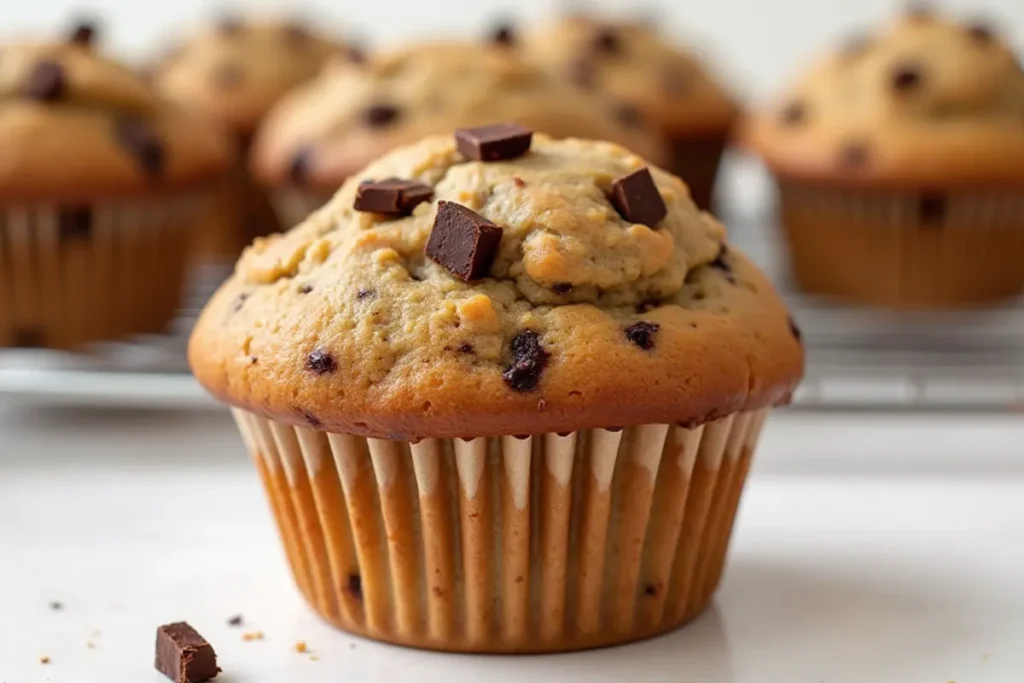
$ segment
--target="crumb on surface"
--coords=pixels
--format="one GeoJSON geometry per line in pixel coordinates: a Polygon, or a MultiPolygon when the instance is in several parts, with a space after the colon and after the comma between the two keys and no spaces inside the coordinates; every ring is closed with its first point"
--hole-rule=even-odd
{"type": "Polygon", "coordinates": [[[300,653],[304,653],[308,652],[308,647],[305,641],[300,641],[295,644],[294,648],[296,652],[300,653]]]}
{"type": "Polygon", "coordinates": [[[242,635],[242,641],[249,642],[264,639],[264,633],[261,631],[250,631],[252,632],[247,632],[242,635]]]}
{"type": "Polygon", "coordinates": [[[39,659],[40,663],[46,665],[44,664],[49,664],[51,661],[49,657],[47,656],[41,656],[39,659]]]}
{"type": "Polygon", "coordinates": [[[231,617],[227,620],[228,625],[233,626],[241,626],[244,620],[242,614],[238,614],[231,617]]]}
{"type": "Polygon", "coordinates": [[[59,601],[51,601],[49,604],[49,608],[54,611],[61,611],[64,607],[63,603],[59,601]]]}

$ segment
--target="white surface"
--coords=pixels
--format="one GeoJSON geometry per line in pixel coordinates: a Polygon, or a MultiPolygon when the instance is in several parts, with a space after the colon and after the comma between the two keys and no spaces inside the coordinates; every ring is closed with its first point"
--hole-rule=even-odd
{"type": "Polygon", "coordinates": [[[468,657],[420,653],[349,638],[319,623],[299,599],[288,577],[255,476],[224,415],[131,414],[0,411],[0,679],[5,683],[158,683],[162,678],[152,670],[153,637],[158,624],[186,618],[212,641],[220,654],[224,683],[293,682],[515,682],[871,683],[1022,683],[1024,674],[1024,420],[1017,418],[857,418],[823,420],[792,414],[773,418],[746,496],[729,571],[714,608],[692,626],[665,638],[622,648],[575,655],[520,658],[468,657]],[[266,641],[246,643],[224,620],[244,613],[248,628],[264,631],[266,641]],[[319,660],[292,651],[298,640],[307,642],[319,660]],[[51,599],[65,603],[61,612],[48,609],[51,599]]]}

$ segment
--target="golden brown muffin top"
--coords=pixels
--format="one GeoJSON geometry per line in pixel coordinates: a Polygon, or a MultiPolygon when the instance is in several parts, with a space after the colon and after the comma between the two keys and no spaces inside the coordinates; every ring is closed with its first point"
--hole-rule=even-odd
{"type": "Polygon", "coordinates": [[[390,149],[459,127],[483,125],[502,120],[511,120],[557,137],[576,136],[617,141],[648,157],[660,158],[662,142],[627,108],[585,92],[523,62],[514,52],[501,46],[453,42],[429,42],[379,54],[362,64],[340,61],[331,64],[318,78],[289,96],[269,115],[254,144],[252,159],[255,175],[267,184],[294,183],[332,192],[348,177],[390,149]]]}
{"type": "Polygon", "coordinates": [[[219,122],[232,130],[245,134],[252,131],[276,102],[289,91],[316,75],[331,57],[350,54],[347,49],[297,21],[260,19],[247,21],[233,18],[226,18],[196,32],[185,45],[165,58],[154,70],[154,78],[158,88],[176,101],[219,122]]]}
{"type": "Polygon", "coordinates": [[[86,43],[9,44],[0,48],[0,199],[7,202],[38,201],[74,202],[129,195],[145,194],[208,180],[226,167],[229,155],[223,140],[208,126],[164,101],[132,71],[90,49],[86,43]]]}
{"type": "Polygon", "coordinates": [[[520,42],[525,55],[560,76],[634,106],[654,125],[670,135],[680,136],[728,131],[738,115],[738,108],[730,95],[709,73],[696,56],[668,43],[656,28],[644,23],[607,21],[597,17],[573,16],[526,33],[520,42]]]}
{"type": "Polygon", "coordinates": [[[779,175],[845,183],[924,186],[1024,184],[1024,72],[1009,45],[988,25],[954,21],[920,9],[902,16],[876,34],[854,38],[816,64],[780,101],[751,120],[743,137],[779,175]]]}
{"type": "MultiPolygon", "coordinates": [[[[727,246],[723,225],[694,206],[682,182],[614,143],[536,136],[527,152],[505,160],[481,161],[447,134],[393,151],[351,178],[328,204],[288,234],[255,242],[202,314],[190,343],[190,362],[200,382],[222,400],[281,420],[341,432],[397,439],[522,434],[651,423],[696,422],[785,401],[802,375],[803,353],[797,331],[770,283],[743,255],[727,246]],[[392,214],[365,212],[368,206],[393,208],[392,214]]],[[[509,156],[509,146],[482,145],[482,158],[509,156]]]]}

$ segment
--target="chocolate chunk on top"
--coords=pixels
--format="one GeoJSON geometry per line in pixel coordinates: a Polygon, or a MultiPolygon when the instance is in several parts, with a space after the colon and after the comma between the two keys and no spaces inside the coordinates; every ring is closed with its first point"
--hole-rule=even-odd
{"type": "Polygon", "coordinates": [[[159,176],[163,171],[165,164],[165,152],[163,144],[149,123],[143,119],[127,118],[117,121],[115,133],[116,138],[123,148],[134,157],[145,172],[151,176],[159,176]]]}
{"type": "Polygon", "coordinates": [[[654,346],[654,337],[660,328],[660,324],[642,321],[626,327],[624,331],[625,335],[628,340],[644,350],[651,350],[654,346]]]}
{"type": "Polygon", "coordinates": [[[30,72],[27,81],[24,86],[24,94],[29,98],[43,102],[53,102],[63,99],[67,93],[67,83],[64,67],[58,62],[51,60],[42,60],[37,62],[30,72]]]}
{"type": "Polygon", "coordinates": [[[376,213],[395,216],[405,216],[410,214],[417,205],[430,199],[433,195],[433,188],[417,181],[394,178],[389,178],[384,180],[363,182],[359,185],[353,207],[358,211],[376,213]]]}
{"type": "Polygon", "coordinates": [[[512,361],[510,365],[503,374],[503,379],[509,388],[517,392],[526,392],[534,390],[538,386],[541,375],[549,360],[550,354],[541,346],[539,334],[532,330],[524,330],[516,335],[511,341],[510,346],[512,361]]]}
{"type": "Polygon", "coordinates": [[[501,123],[492,125],[467,129],[456,129],[455,134],[456,145],[460,153],[467,158],[482,161],[496,161],[513,159],[524,155],[531,147],[533,131],[514,123],[501,123]]]}
{"type": "Polygon", "coordinates": [[[465,282],[479,279],[487,275],[498,250],[503,232],[501,228],[468,208],[452,202],[440,201],[432,230],[426,246],[427,256],[465,282]]]}
{"type": "Polygon", "coordinates": [[[156,638],[156,652],[155,665],[156,669],[177,683],[196,683],[213,679],[221,671],[217,665],[216,654],[211,645],[187,623],[179,622],[159,627],[156,638]]]}
{"type": "Polygon", "coordinates": [[[648,168],[645,167],[615,181],[612,186],[610,200],[620,215],[627,221],[646,225],[654,229],[667,214],[667,208],[648,168]]]}

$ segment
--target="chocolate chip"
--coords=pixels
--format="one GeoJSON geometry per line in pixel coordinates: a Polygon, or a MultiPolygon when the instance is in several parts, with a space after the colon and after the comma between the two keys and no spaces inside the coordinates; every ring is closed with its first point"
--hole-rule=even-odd
{"type": "Polygon", "coordinates": [[[313,285],[306,283],[299,286],[297,290],[299,294],[305,295],[313,291],[313,285]]]}
{"type": "Polygon", "coordinates": [[[118,119],[115,131],[116,140],[134,157],[145,172],[151,176],[157,176],[162,174],[165,164],[165,151],[162,143],[149,123],[141,119],[132,118],[118,119]]]}
{"type": "Polygon", "coordinates": [[[358,600],[362,600],[363,598],[361,579],[361,575],[354,573],[349,575],[345,590],[349,595],[358,600]]]}
{"type": "Polygon", "coordinates": [[[539,383],[541,375],[551,355],[541,347],[539,335],[531,330],[525,330],[515,335],[510,344],[512,359],[511,365],[503,372],[503,379],[510,389],[517,392],[526,392],[534,390],[539,383]]]}
{"type": "Polygon", "coordinates": [[[446,201],[440,201],[433,227],[426,246],[426,255],[462,280],[468,282],[486,276],[497,253],[503,234],[503,229],[462,205],[446,201]]]}
{"type": "Polygon", "coordinates": [[[623,103],[616,106],[613,112],[614,117],[623,125],[627,127],[634,128],[640,126],[643,121],[643,117],[639,109],[634,105],[627,103],[623,103]]]}
{"type": "Polygon", "coordinates": [[[304,184],[308,178],[312,166],[313,156],[313,150],[309,147],[303,147],[294,154],[289,165],[288,177],[291,183],[296,184],[304,184]]]}
{"type": "Polygon", "coordinates": [[[90,207],[77,207],[68,209],[61,209],[58,215],[58,233],[61,241],[69,241],[88,240],[91,235],[92,221],[92,215],[90,207]]]}
{"type": "Polygon", "coordinates": [[[551,288],[553,291],[559,294],[565,294],[570,293],[573,289],[573,285],[569,283],[564,282],[560,283],[555,283],[551,288]]]}
{"type": "Polygon", "coordinates": [[[92,45],[95,41],[98,32],[96,23],[90,20],[83,19],[78,21],[73,27],[68,36],[68,42],[78,45],[87,47],[92,45]]]}
{"type": "Polygon", "coordinates": [[[802,342],[802,332],[791,315],[788,319],[788,324],[790,331],[793,336],[798,342],[802,342]]]}
{"type": "Polygon", "coordinates": [[[621,40],[616,30],[611,27],[606,26],[600,28],[593,36],[591,45],[595,52],[601,54],[615,54],[620,52],[622,48],[621,40]]]}
{"type": "Polygon", "coordinates": [[[667,214],[667,208],[648,168],[645,167],[615,181],[612,186],[610,200],[618,212],[625,220],[646,225],[654,229],[667,214]]]}
{"type": "Polygon", "coordinates": [[[24,95],[32,99],[44,102],[53,102],[64,98],[67,91],[66,75],[62,65],[52,60],[42,60],[37,62],[29,74],[28,79],[24,86],[24,95]]]}
{"type": "Polygon", "coordinates": [[[458,352],[465,354],[470,354],[474,353],[474,348],[471,344],[467,343],[462,343],[458,348],[458,352]]]}
{"type": "Polygon", "coordinates": [[[842,168],[850,170],[857,170],[862,168],[867,165],[869,158],[869,149],[866,143],[860,142],[851,142],[842,146],[839,151],[839,163],[842,168]]]}
{"type": "Polygon", "coordinates": [[[593,65],[589,61],[581,59],[573,62],[569,68],[568,77],[570,81],[583,88],[591,88],[595,85],[596,77],[596,71],[593,65]]]}
{"type": "Polygon", "coordinates": [[[250,365],[257,365],[258,363],[258,357],[256,356],[250,356],[249,361],[250,361],[250,365]]]}
{"type": "Polygon", "coordinates": [[[13,344],[15,348],[27,349],[42,348],[45,346],[45,336],[42,330],[38,328],[23,328],[16,330],[14,335],[13,344]]]}
{"type": "Polygon", "coordinates": [[[531,130],[514,123],[502,123],[482,127],[457,129],[454,134],[458,151],[467,158],[480,161],[497,161],[513,159],[524,155],[530,148],[533,134],[531,130]]]}
{"type": "Polygon", "coordinates": [[[369,212],[394,216],[407,216],[422,202],[429,201],[433,194],[433,188],[417,181],[393,178],[376,181],[365,181],[358,186],[354,206],[357,211],[369,212]]]}
{"type": "Polygon", "coordinates": [[[806,104],[797,100],[786,105],[781,112],[780,119],[783,125],[790,126],[795,126],[801,124],[806,120],[807,112],[806,104]]]}
{"type": "Polygon", "coordinates": [[[376,296],[376,291],[371,289],[360,289],[357,294],[357,300],[362,300],[367,298],[376,296]]]}
{"type": "Polygon", "coordinates": [[[919,198],[918,203],[918,216],[921,223],[931,227],[940,227],[945,221],[947,213],[947,198],[944,194],[930,193],[926,193],[919,198]]]}
{"type": "Polygon", "coordinates": [[[503,22],[494,27],[490,35],[490,42],[499,45],[508,47],[516,44],[516,35],[514,27],[509,22],[503,22]]]}
{"type": "Polygon", "coordinates": [[[995,30],[989,25],[982,22],[973,22],[967,26],[968,35],[978,44],[986,45],[994,42],[995,36],[995,30]]]}
{"type": "Polygon", "coordinates": [[[327,352],[321,349],[316,349],[307,356],[306,368],[320,375],[328,374],[334,372],[337,367],[336,362],[332,356],[327,352]]]}
{"type": "Polygon", "coordinates": [[[921,84],[923,80],[923,76],[921,71],[916,65],[910,64],[902,64],[896,66],[892,73],[892,85],[895,90],[899,92],[906,92],[917,89],[921,84]]]}
{"type": "Polygon", "coordinates": [[[238,88],[242,83],[244,79],[244,71],[240,65],[232,62],[226,62],[219,65],[213,72],[213,82],[219,88],[225,90],[233,90],[238,88]]]}
{"type": "Polygon", "coordinates": [[[400,115],[400,111],[397,107],[387,104],[376,104],[367,108],[363,113],[363,119],[366,124],[372,127],[384,127],[397,121],[400,115]]]}
{"type": "Polygon", "coordinates": [[[237,627],[243,625],[243,615],[239,614],[232,617],[227,620],[227,624],[230,626],[237,627]]]}
{"type": "Polygon", "coordinates": [[[196,683],[213,679],[221,671],[217,664],[216,653],[211,645],[187,623],[182,622],[162,626],[157,630],[155,668],[176,683],[196,683]]]}
{"type": "Polygon", "coordinates": [[[644,350],[651,350],[654,346],[654,336],[660,328],[660,324],[641,321],[627,327],[624,332],[627,339],[644,350]]]}

